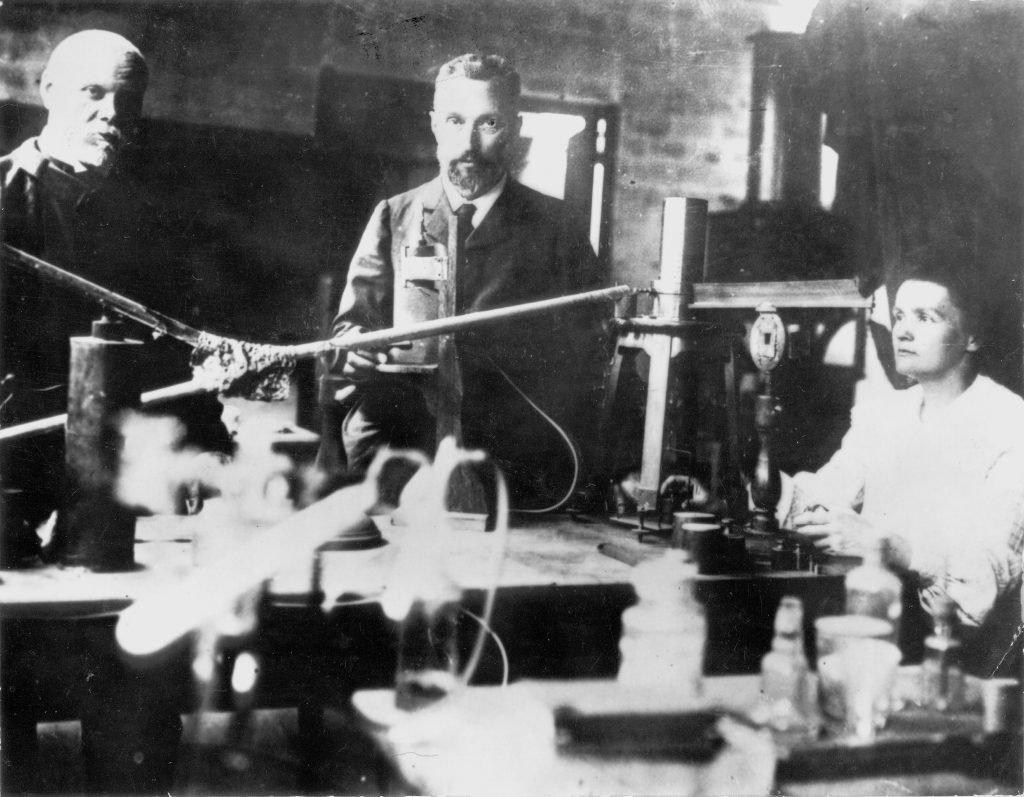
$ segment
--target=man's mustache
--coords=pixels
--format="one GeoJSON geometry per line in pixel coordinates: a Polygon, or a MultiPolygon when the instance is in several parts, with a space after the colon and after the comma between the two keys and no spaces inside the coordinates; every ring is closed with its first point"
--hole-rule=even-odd
{"type": "Polygon", "coordinates": [[[451,161],[452,166],[462,164],[480,166],[497,166],[501,164],[497,160],[489,158],[478,153],[467,151],[451,161]]]}
{"type": "Polygon", "coordinates": [[[128,137],[125,132],[118,128],[109,126],[90,130],[88,134],[89,138],[102,140],[115,147],[121,146],[128,142],[128,137]]]}

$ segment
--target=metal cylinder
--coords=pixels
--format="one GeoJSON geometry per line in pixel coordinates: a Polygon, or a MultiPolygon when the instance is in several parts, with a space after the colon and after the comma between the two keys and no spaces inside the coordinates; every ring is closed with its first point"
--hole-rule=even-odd
{"type": "Polygon", "coordinates": [[[122,411],[140,407],[139,367],[142,344],[136,341],[127,341],[108,323],[99,322],[93,326],[93,336],[71,338],[70,380],[65,441],[66,491],[55,532],[58,557],[62,563],[103,571],[131,570],[134,566],[135,514],[116,500],[115,495],[122,439],[118,425],[122,411]]]}
{"type": "Polygon", "coordinates": [[[704,280],[706,260],[708,200],[682,197],[669,197],[664,200],[661,248],[660,277],[654,285],[658,298],[658,309],[656,313],[661,318],[683,319],[687,317],[689,304],[693,298],[693,283],[704,280]]]}

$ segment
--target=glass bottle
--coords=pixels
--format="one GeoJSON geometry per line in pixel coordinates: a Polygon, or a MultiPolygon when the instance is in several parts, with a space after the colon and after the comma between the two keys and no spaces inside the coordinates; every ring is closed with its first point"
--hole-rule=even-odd
{"type": "Polygon", "coordinates": [[[774,624],[774,634],[771,651],[763,657],[761,667],[761,687],[767,724],[778,731],[812,731],[819,725],[818,718],[804,645],[802,600],[789,596],[782,599],[776,613],[774,624]]]}
{"type": "Polygon", "coordinates": [[[630,686],[668,687],[685,699],[698,697],[702,693],[704,648],[706,636],[705,610],[693,592],[697,569],[688,552],[681,549],[667,549],[662,556],[639,564],[633,570],[631,580],[639,602],[623,611],[620,645],[621,661],[617,681],[630,686]]]}
{"type": "Polygon", "coordinates": [[[874,617],[888,622],[893,630],[883,639],[898,645],[902,612],[902,581],[883,564],[884,544],[882,540],[873,540],[863,548],[863,562],[845,575],[846,614],[874,617]]]}
{"type": "Polygon", "coordinates": [[[955,604],[948,598],[942,597],[934,601],[930,609],[933,617],[934,631],[924,642],[924,655],[921,667],[921,682],[922,703],[925,707],[940,711],[957,710],[963,703],[964,677],[961,665],[961,642],[955,637],[956,611],[955,604]]]}

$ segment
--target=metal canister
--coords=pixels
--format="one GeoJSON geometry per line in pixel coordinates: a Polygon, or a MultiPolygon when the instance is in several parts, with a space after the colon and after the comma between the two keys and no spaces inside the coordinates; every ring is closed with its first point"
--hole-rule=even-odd
{"type": "Polygon", "coordinates": [[[746,546],[746,537],[740,525],[731,522],[723,521],[723,563],[728,572],[739,572],[749,569],[749,564],[746,546]]]}
{"type": "Polygon", "coordinates": [[[712,523],[685,523],[683,527],[692,557],[697,562],[699,574],[719,574],[723,572],[722,548],[724,539],[721,527],[716,521],[712,523]]]}
{"type": "Polygon", "coordinates": [[[142,342],[125,340],[122,325],[105,320],[93,323],[93,336],[71,338],[71,359],[65,446],[66,488],[54,533],[57,558],[64,564],[81,566],[100,571],[122,571],[134,568],[135,512],[116,501],[116,490],[122,441],[119,425],[122,413],[140,406],[139,366],[142,342]]]}

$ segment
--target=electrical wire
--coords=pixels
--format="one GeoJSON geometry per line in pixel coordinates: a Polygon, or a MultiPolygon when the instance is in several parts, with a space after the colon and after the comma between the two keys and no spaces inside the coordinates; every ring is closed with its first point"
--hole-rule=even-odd
{"type": "Polygon", "coordinates": [[[505,646],[500,638],[489,624],[480,616],[464,608],[460,607],[460,611],[464,614],[477,621],[481,626],[483,631],[490,635],[494,641],[502,660],[502,675],[501,686],[504,687],[508,685],[510,668],[508,655],[505,646]]]}
{"type": "Polygon", "coordinates": [[[525,514],[547,514],[558,510],[570,500],[578,486],[581,468],[580,455],[576,445],[562,426],[556,421],[516,384],[512,379],[493,359],[489,357],[491,364],[497,372],[519,395],[534,410],[551,426],[566,444],[572,458],[573,466],[573,475],[569,487],[566,492],[559,500],[547,507],[536,509],[516,508],[512,511],[525,514]]]}

